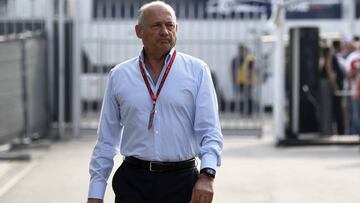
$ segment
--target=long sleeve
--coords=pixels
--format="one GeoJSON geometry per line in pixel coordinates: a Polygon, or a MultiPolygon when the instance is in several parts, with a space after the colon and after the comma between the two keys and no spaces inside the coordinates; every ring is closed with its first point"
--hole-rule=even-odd
{"type": "Polygon", "coordinates": [[[221,164],[221,160],[220,156],[223,146],[223,139],[220,126],[218,112],[218,107],[216,95],[214,87],[212,81],[210,71],[206,65],[202,69],[199,75],[198,92],[196,98],[195,121],[194,125],[195,135],[197,138],[200,149],[199,157],[201,161],[201,169],[209,167],[215,169],[221,164]]]}
{"type": "Polygon", "coordinates": [[[113,93],[113,87],[114,79],[112,75],[112,70],[109,75],[106,89],[102,106],[101,113],[98,130],[98,139],[93,152],[92,157],[90,164],[89,171],[91,177],[90,182],[88,197],[93,198],[103,199],[107,184],[107,180],[110,174],[113,167],[113,159],[115,155],[119,153],[120,143],[120,139],[122,128],[120,120],[120,111],[118,103],[113,93]]]}

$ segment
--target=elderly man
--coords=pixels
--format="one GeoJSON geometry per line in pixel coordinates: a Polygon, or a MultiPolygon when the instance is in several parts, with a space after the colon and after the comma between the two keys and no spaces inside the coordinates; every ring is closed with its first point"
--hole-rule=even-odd
{"type": "Polygon", "coordinates": [[[124,157],[124,161],[115,173],[112,183],[116,203],[211,203],[213,196],[213,183],[217,167],[220,166],[220,156],[223,144],[223,140],[219,122],[217,100],[208,66],[200,60],[175,50],[177,26],[175,12],[167,3],[156,1],[144,5],[139,9],[138,23],[135,27],[137,37],[142,40],[143,48],[139,56],[119,64],[110,71],[102,108],[98,133],[99,137],[94,149],[90,165],[90,172],[91,178],[88,199],[88,203],[96,203],[103,202],[107,179],[113,167],[113,158],[119,151],[124,157]],[[200,174],[197,170],[195,156],[201,160],[200,174]]]}

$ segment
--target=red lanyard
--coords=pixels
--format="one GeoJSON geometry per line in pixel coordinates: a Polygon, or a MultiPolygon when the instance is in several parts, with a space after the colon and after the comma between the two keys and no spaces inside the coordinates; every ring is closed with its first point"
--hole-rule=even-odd
{"type": "Polygon", "coordinates": [[[145,74],[145,71],[142,65],[142,63],[140,59],[139,60],[139,67],[144,81],[146,85],[151,98],[153,102],[153,107],[150,113],[149,123],[148,125],[148,129],[151,129],[153,125],[153,120],[155,112],[155,108],[156,102],[158,98],[165,81],[171,68],[173,63],[176,56],[176,50],[175,50],[165,71],[158,89],[156,94],[155,96],[151,88],[148,80],[145,74]]]}
{"type": "Polygon", "coordinates": [[[153,92],[152,91],[149,82],[145,74],[145,73],[144,69],[140,60],[139,61],[139,67],[143,78],[146,85],[151,98],[153,102],[157,102],[156,101],[159,95],[164,83],[171,68],[176,55],[176,51],[174,51],[174,52],[167,67],[163,76],[159,87],[155,96],[153,92]]]}

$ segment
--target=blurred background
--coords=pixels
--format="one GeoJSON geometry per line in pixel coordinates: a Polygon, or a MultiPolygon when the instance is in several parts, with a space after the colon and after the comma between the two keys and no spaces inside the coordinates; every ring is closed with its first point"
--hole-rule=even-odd
{"type": "MultiPolygon", "coordinates": [[[[360,202],[356,189],[360,186],[360,163],[358,151],[360,128],[360,4],[359,0],[166,0],[175,10],[179,27],[176,49],[204,60],[210,67],[218,98],[220,119],[225,140],[223,172],[219,176],[215,202],[360,202]]],[[[89,175],[86,170],[96,138],[96,130],[108,72],[117,64],[138,55],[143,45],[134,33],[137,11],[146,0],[0,0],[0,202],[85,202],[89,175]]],[[[111,188],[108,188],[107,201],[112,202],[111,188]]]]}

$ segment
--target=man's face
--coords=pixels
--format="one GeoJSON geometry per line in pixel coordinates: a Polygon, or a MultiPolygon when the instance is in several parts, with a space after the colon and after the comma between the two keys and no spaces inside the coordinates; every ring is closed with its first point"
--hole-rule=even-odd
{"type": "Polygon", "coordinates": [[[136,29],[136,33],[138,37],[142,39],[146,51],[153,52],[149,54],[159,54],[163,55],[169,52],[171,48],[175,46],[176,41],[176,37],[177,25],[175,19],[167,9],[161,6],[153,6],[149,8],[144,12],[144,25],[142,26],[137,25],[135,29],[136,29]]]}

